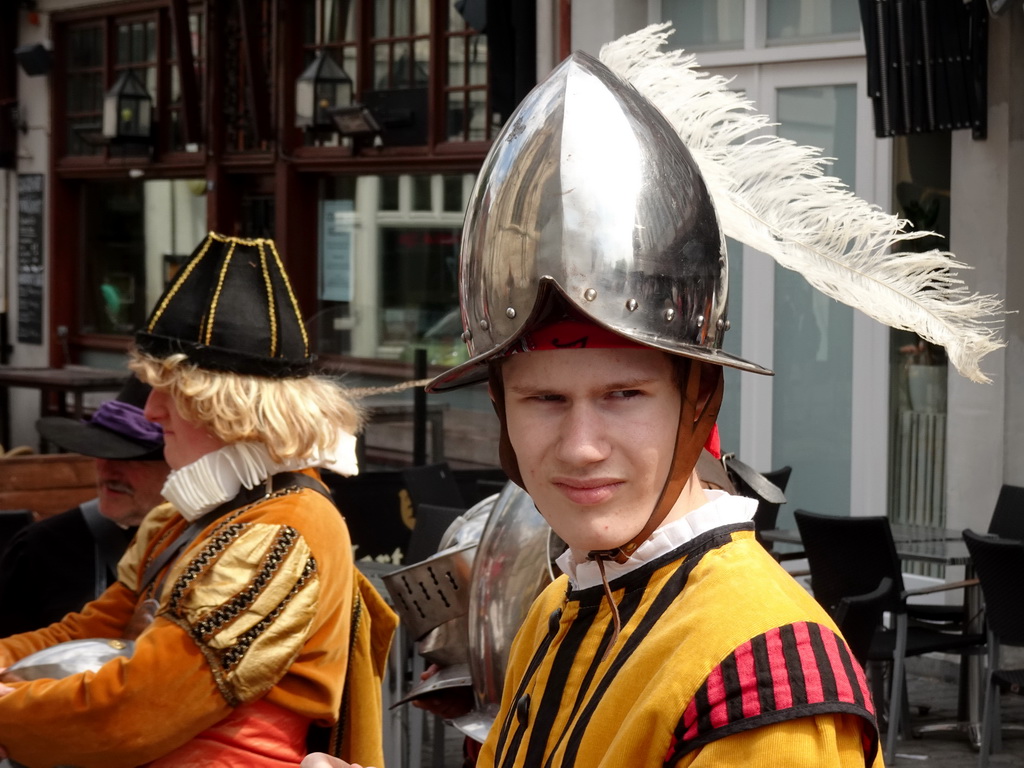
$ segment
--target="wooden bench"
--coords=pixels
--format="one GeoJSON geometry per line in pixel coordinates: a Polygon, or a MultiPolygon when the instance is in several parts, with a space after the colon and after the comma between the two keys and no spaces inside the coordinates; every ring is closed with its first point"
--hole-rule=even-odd
{"type": "Polygon", "coordinates": [[[77,454],[45,454],[41,455],[16,456],[0,459],[0,510],[30,509],[36,518],[40,519],[65,511],[97,495],[95,459],[77,454]]]}

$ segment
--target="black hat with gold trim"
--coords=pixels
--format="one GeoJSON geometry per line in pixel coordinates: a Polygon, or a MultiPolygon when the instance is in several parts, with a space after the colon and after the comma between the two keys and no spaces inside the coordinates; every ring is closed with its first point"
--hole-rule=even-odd
{"type": "Polygon", "coordinates": [[[157,304],[143,329],[136,334],[136,345],[142,353],[161,359],[179,353],[199,368],[269,378],[302,377],[312,373],[315,356],[310,353],[309,342],[296,300],[279,254],[272,240],[230,237],[211,232],[181,268],[157,304]]]}

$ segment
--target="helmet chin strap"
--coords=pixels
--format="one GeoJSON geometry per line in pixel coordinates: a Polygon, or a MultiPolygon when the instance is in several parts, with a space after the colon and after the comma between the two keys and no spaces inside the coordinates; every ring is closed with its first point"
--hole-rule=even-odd
{"type": "Polygon", "coordinates": [[[702,374],[710,367],[694,362],[689,365],[686,384],[681,399],[681,409],[675,447],[668,477],[653,511],[642,529],[627,543],[611,549],[590,551],[587,557],[601,565],[603,560],[612,560],[620,564],[625,562],[635,551],[662,523],[671,511],[690,477],[718,416],[724,390],[724,378],[720,367],[713,367],[716,374],[714,388],[702,402],[701,386],[702,374]]]}

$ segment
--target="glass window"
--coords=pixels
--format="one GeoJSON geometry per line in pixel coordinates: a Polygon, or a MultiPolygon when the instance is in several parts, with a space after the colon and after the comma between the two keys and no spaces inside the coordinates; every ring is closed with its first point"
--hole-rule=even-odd
{"type": "Polygon", "coordinates": [[[463,216],[463,192],[472,179],[466,175],[432,175],[368,176],[338,177],[325,182],[321,192],[319,243],[319,287],[317,312],[308,324],[315,349],[321,355],[343,355],[411,364],[417,347],[427,348],[430,365],[447,365],[466,357],[458,305],[457,278],[463,216]]]}
{"type": "Polygon", "coordinates": [[[93,155],[102,153],[102,146],[93,138],[101,132],[104,88],[104,31],[102,25],[94,23],[68,29],[68,41],[67,90],[65,106],[67,122],[67,152],[71,155],[93,155]]]}
{"type": "MultiPolygon", "coordinates": [[[[890,412],[896,416],[890,422],[890,469],[889,516],[892,522],[946,527],[945,482],[948,360],[944,349],[922,339],[912,332],[890,329],[890,412]]],[[[950,223],[951,133],[947,131],[893,137],[894,196],[900,216],[910,222],[910,229],[933,231],[944,237],[927,237],[906,242],[903,247],[911,252],[947,247],[950,223]]]]}
{"type": "MultiPolygon", "coordinates": [[[[168,107],[171,130],[170,143],[173,150],[185,150],[182,107],[181,72],[174,36],[170,35],[171,64],[170,79],[170,90],[168,107]]],[[[201,12],[193,11],[189,13],[189,38],[193,65],[200,91],[202,91],[201,84],[204,80],[205,64],[204,54],[205,50],[205,17],[201,12]]],[[[205,99],[199,98],[200,111],[205,107],[205,99]]],[[[202,126],[202,116],[198,121],[202,126]]]]}
{"type": "Polygon", "coordinates": [[[860,32],[859,4],[848,0],[767,0],[767,37],[769,44],[805,43],[841,39],[856,39],[860,32]]]}
{"type": "Polygon", "coordinates": [[[374,76],[373,89],[380,90],[425,87],[428,83],[430,60],[429,30],[420,32],[413,20],[414,5],[407,0],[378,0],[374,5],[374,76]]]}
{"type": "Polygon", "coordinates": [[[449,13],[449,28],[446,35],[448,63],[446,88],[446,109],[445,134],[448,141],[485,141],[492,136],[492,126],[488,106],[488,53],[487,38],[469,27],[453,5],[449,13]]]}
{"type": "Polygon", "coordinates": [[[465,205],[463,201],[463,182],[465,177],[460,175],[453,176],[449,175],[443,177],[443,210],[451,212],[463,212],[465,205]]]}
{"type": "Polygon", "coordinates": [[[406,362],[412,362],[412,351],[417,344],[427,346],[429,364],[450,365],[465,358],[465,347],[460,338],[462,330],[458,306],[458,262],[461,228],[409,227],[386,227],[380,231],[379,272],[380,355],[386,357],[395,356],[406,362]]]}
{"type": "MultiPolygon", "coordinates": [[[[853,342],[853,309],[821,294],[795,272],[775,267],[775,303],[772,455],[775,465],[788,464],[802,468],[789,506],[828,512],[847,512],[850,496],[853,342]]],[[[800,144],[822,147],[826,156],[838,158],[829,172],[855,188],[855,164],[856,86],[850,85],[780,88],[777,92],[778,133],[800,144]]]]}
{"type": "MultiPolygon", "coordinates": [[[[246,64],[240,8],[243,4],[232,3],[225,6],[224,20],[223,47],[226,72],[224,78],[224,109],[223,122],[226,141],[225,148],[228,152],[245,152],[265,148],[270,136],[258,136],[256,132],[256,115],[253,111],[249,93],[248,70],[246,64]]],[[[278,47],[273,44],[276,37],[275,24],[277,5],[270,0],[250,0],[246,5],[256,28],[254,33],[264,71],[264,83],[256,83],[256,89],[265,94],[269,124],[273,124],[273,112],[277,97],[275,73],[278,47]]],[[[272,130],[268,124],[266,130],[272,130]]]]}
{"type": "Polygon", "coordinates": [[[356,221],[356,177],[340,176],[326,179],[323,183],[320,206],[318,312],[306,323],[313,348],[318,354],[345,355],[353,353],[352,330],[353,326],[355,237],[356,221]]]}
{"type": "Polygon", "coordinates": [[[414,211],[430,211],[432,208],[432,176],[426,175],[417,175],[412,177],[413,197],[412,206],[414,211]]]}
{"type": "Polygon", "coordinates": [[[140,328],[170,280],[206,232],[205,179],[83,182],[82,199],[83,240],[79,304],[81,333],[127,335],[140,328]]]}
{"type": "Polygon", "coordinates": [[[379,187],[380,191],[380,210],[390,210],[397,211],[399,208],[399,194],[400,188],[398,176],[385,176],[380,179],[379,187]]]}
{"type": "Polygon", "coordinates": [[[662,18],[674,22],[675,32],[668,40],[670,46],[683,48],[688,50],[742,48],[744,32],[744,0],[662,0],[662,18]]]}
{"type": "MultiPolygon", "coordinates": [[[[111,148],[102,135],[102,113],[105,93],[123,71],[130,70],[136,74],[153,100],[155,125],[160,129],[154,137],[157,152],[184,149],[184,134],[182,122],[182,93],[179,60],[168,14],[113,18],[68,25],[61,29],[67,40],[66,93],[63,104],[67,133],[66,154],[71,155],[149,155],[150,148],[126,146],[111,148]],[[162,77],[158,63],[162,56],[169,65],[167,77],[162,77]],[[113,39],[108,46],[107,32],[113,39]]],[[[197,78],[199,107],[204,104],[205,42],[205,16],[199,8],[190,8],[188,16],[189,36],[197,78]]]]}

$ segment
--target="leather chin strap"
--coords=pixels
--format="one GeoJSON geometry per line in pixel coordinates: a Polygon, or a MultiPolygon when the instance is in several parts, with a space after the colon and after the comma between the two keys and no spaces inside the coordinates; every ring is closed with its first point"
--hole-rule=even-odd
{"type": "Polygon", "coordinates": [[[668,477],[653,511],[641,531],[627,543],[613,549],[589,551],[588,560],[612,560],[620,564],[626,562],[635,551],[662,523],[671,511],[690,477],[718,416],[724,391],[724,378],[720,367],[714,367],[717,374],[713,390],[704,402],[700,403],[702,373],[707,370],[707,366],[694,362],[689,365],[685,389],[682,397],[680,417],[675,447],[668,477]]]}
{"type": "MultiPolygon", "coordinates": [[[[647,540],[670,513],[691,475],[719,413],[724,390],[724,379],[720,366],[711,367],[715,380],[713,390],[704,402],[700,404],[702,373],[706,376],[709,366],[695,361],[688,366],[687,380],[681,396],[681,410],[674,451],[668,477],[653,511],[641,531],[627,543],[613,549],[590,551],[587,559],[612,560],[623,564],[643,542],[647,540]]],[[[511,480],[523,488],[523,482],[514,451],[509,440],[506,419],[503,382],[499,365],[491,365],[489,375],[492,404],[500,422],[499,455],[502,468],[511,480]]]]}
{"type": "Polygon", "coordinates": [[[489,369],[489,391],[493,407],[499,420],[500,427],[499,442],[499,459],[501,467],[512,482],[525,489],[515,453],[510,441],[508,433],[504,395],[504,389],[501,366],[497,364],[490,364],[489,369]]]}

